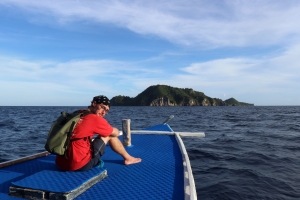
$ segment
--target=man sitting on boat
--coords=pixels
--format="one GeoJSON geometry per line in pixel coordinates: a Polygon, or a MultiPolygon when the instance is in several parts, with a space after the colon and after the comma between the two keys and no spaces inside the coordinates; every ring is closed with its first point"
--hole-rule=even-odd
{"type": "Polygon", "coordinates": [[[99,96],[95,96],[92,101],[90,106],[88,108],[88,113],[84,114],[79,120],[70,138],[71,142],[70,146],[66,155],[56,155],[56,163],[58,167],[62,170],[67,171],[85,171],[90,169],[102,163],[100,159],[104,153],[106,144],[109,143],[112,149],[117,153],[121,155],[124,159],[124,164],[127,165],[133,164],[141,162],[141,158],[136,158],[128,154],[119,138],[119,130],[116,128],[111,126],[103,117],[106,115],[110,108],[110,100],[105,96],[101,95],[99,96]],[[91,142],[90,138],[93,138],[95,134],[99,135],[91,142]]]}

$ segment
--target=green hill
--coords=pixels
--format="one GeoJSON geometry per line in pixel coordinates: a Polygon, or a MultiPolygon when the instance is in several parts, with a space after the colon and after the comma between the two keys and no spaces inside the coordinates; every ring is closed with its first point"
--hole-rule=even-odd
{"type": "Polygon", "coordinates": [[[189,88],[177,88],[165,85],[155,85],[149,87],[141,93],[137,95],[137,96],[133,98],[126,96],[116,96],[111,99],[111,105],[116,106],[245,106],[254,105],[241,102],[239,102],[233,98],[224,101],[220,99],[216,98],[212,98],[207,96],[202,92],[195,91],[189,88]]]}
{"type": "Polygon", "coordinates": [[[246,103],[237,101],[236,99],[232,98],[225,100],[225,103],[229,106],[251,106],[252,105],[253,107],[253,104],[246,103]]]}

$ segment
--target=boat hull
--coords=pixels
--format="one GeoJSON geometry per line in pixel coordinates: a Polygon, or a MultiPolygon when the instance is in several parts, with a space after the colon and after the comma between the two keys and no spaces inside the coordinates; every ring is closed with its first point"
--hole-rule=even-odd
{"type": "MultiPolygon", "coordinates": [[[[155,131],[144,131],[138,133],[133,131],[132,138],[132,146],[126,149],[131,155],[142,158],[142,162],[137,164],[126,166],[123,162],[123,158],[114,152],[108,145],[102,158],[107,169],[108,177],[94,185],[76,198],[77,199],[144,199],[197,199],[190,165],[186,151],[179,135],[173,132],[155,131]]],[[[0,177],[5,176],[5,180],[1,181],[0,186],[0,195],[1,199],[16,199],[15,197],[9,196],[8,192],[11,182],[15,182],[24,178],[30,176],[43,170],[53,168],[55,158],[54,154],[42,157],[9,166],[4,167],[0,169],[0,177]]]]}

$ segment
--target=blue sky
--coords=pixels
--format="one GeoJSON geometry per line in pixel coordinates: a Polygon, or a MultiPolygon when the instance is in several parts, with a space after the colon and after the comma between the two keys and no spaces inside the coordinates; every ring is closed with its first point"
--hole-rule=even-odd
{"type": "Polygon", "coordinates": [[[220,0],[216,1],[200,0],[139,1],[129,0],[118,1],[72,0],[48,1],[24,0],[0,0],[0,78],[1,106],[84,106],[89,104],[93,96],[103,94],[111,98],[117,95],[134,97],[151,85],[163,84],[180,88],[190,88],[204,93],[208,96],[225,100],[232,97],[239,101],[263,105],[300,105],[300,1],[296,0],[220,0]]]}

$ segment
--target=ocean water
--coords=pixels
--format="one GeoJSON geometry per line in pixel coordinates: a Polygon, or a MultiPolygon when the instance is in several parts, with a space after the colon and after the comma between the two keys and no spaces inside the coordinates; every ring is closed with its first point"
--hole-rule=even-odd
{"type": "MultiPolygon", "coordinates": [[[[184,137],[183,139],[190,158],[197,190],[198,199],[300,199],[300,106],[256,106],[252,107],[112,107],[106,118],[111,124],[121,130],[121,119],[131,119],[131,129],[139,129],[160,123],[171,115],[176,116],[168,123],[174,131],[189,131],[193,132],[202,131],[206,134],[206,138],[184,137]]],[[[61,111],[71,111],[87,108],[83,107],[0,107],[0,162],[11,160],[45,151],[44,144],[52,122],[58,117],[61,111]]]]}

